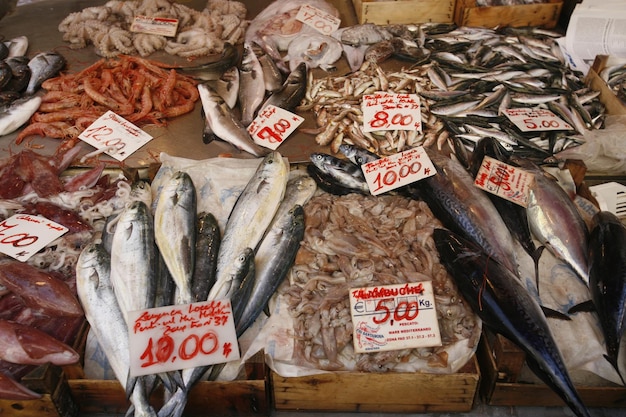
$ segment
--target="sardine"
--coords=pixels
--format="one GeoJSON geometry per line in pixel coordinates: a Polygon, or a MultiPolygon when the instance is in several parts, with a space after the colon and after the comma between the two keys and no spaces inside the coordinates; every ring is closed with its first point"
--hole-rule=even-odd
{"type": "Polygon", "coordinates": [[[140,201],[136,201],[122,211],[116,225],[111,248],[111,279],[119,305],[126,320],[129,311],[142,310],[154,307],[155,289],[158,260],[154,234],[154,222],[153,217],[146,204],[140,201]]]}
{"type": "Polygon", "coordinates": [[[27,87],[24,93],[26,95],[32,95],[38,90],[44,81],[57,75],[66,64],[66,59],[61,54],[50,51],[45,52],[40,52],[31,59],[28,64],[31,70],[31,76],[27,87]]]}
{"type": "Polygon", "coordinates": [[[578,417],[590,417],[589,413],[579,396],[571,380],[558,347],[555,341],[541,307],[516,276],[490,255],[460,236],[443,229],[434,229],[433,236],[442,263],[454,279],[462,295],[482,321],[495,332],[502,334],[526,353],[526,361],[532,371],[554,391],[558,394],[578,417]]]}
{"type": "Polygon", "coordinates": [[[618,359],[622,337],[626,328],[626,228],[617,216],[607,211],[601,211],[593,216],[589,245],[589,286],[593,303],[598,314],[606,343],[606,358],[616,370],[624,385],[624,379],[618,364],[618,359]]]}
{"type": "Polygon", "coordinates": [[[241,110],[241,122],[244,126],[248,126],[254,118],[259,107],[262,103],[265,97],[265,83],[263,77],[263,73],[261,65],[252,49],[251,44],[244,44],[243,56],[240,68],[240,86],[238,94],[240,110],[241,110]]]}
{"type": "Polygon", "coordinates": [[[260,107],[262,109],[271,104],[277,107],[293,112],[303,99],[306,92],[307,84],[307,64],[301,63],[290,73],[281,88],[270,95],[260,107]]]}
{"type": "Polygon", "coordinates": [[[14,132],[28,121],[31,117],[38,109],[42,101],[41,97],[37,96],[30,96],[17,99],[0,109],[0,137],[14,132]]]}
{"type": "Polygon", "coordinates": [[[192,302],[191,283],[195,264],[196,234],[197,198],[195,187],[191,178],[186,172],[178,171],[165,184],[159,195],[154,215],[154,235],[156,243],[177,287],[176,304],[186,304],[192,302]]]}
{"type": "Polygon", "coordinates": [[[209,294],[208,299],[214,299],[230,276],[232,276],[232,262],[247,247],[255,249],[273,218],[284,195],[288,178],[288,166],[279,152],[273,151],[263,158],[255,172],[249,180],[236,202],[230,214],[224,230],[217,261],[217,275],[216,282],[209,294]]]}
{"type": "Polygon", "coordinates": [[[221,96],[214,91],[211,87],[205,84],[199,84],[198,88],[207,123],[212,133],[222,140],[231,144],[236,148],[244,151],[258,157],[265,155],[269,151],[254,142],[246,128],[227,105],[221,96]]]}
{"type": "Polygon", "coordinates": [[[340,39],[342,43],[355,47],[362,45],[371,45],[384,40],[393,38],[392,36],[384,27],[370,23],[365,23],[363,24],[351,26],[342,31],[340,39]]]}

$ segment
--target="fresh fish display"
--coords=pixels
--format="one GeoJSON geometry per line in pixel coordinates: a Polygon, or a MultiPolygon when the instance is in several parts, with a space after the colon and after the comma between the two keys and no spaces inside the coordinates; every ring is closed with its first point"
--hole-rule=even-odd
{"type": "Polygon", "coordinates": [[[626,326],[626,228],[619,218],[609,211],[601,211],[594,216],[589,239],[589,284],[592,300],[599,317],[605,339],[607,352],[605,356],[620,376],[623,384],[624,382],[618,359],[620,350],[620,345],[626,326]]]}
{"type": "Polygon", "coordinates": [[[307,72],[307,68],[306,64],[302,63],[290,72],[282,86],[271,94],[263,103],[259,109],[264,109],[266,106],[271,105],[293,112],[295,109],[301,102],[304,97],[306,90],[307,72]]]}
{"type": "Polygon", "coordinates": [[[252,139],[246,128],[240,120],[228,106],[220,95],[215,92],[212,88],[205,84],[199,84],[198,89],[202,103],[206,121],[210,129],[210,132],[222,140],[231,144],[236,148],[244,151],[256,156],[262,156],[267,153],[266,149],[256,144],[252,139]]]}
{"type": "Polygon", "coordinates": [[[14,100],[0,109],[0,136],[3,136],[12,133],[25,124],[37,110],[42,101],[41,97],[37,96],[31,96],[14,100]]]}
{"type": "Polygon", "coordinates": [[[239,84],[239,70],[237,66],[233,66],[223,72],[223,74],[216,80],[206,82],[215,90],[215,92],[221,96],[225,102],[231,109],[235,107],[238,98],[239,84]]]}
{"type": "Polygon", "coordinates": [[[236,65],[239,58],[239,53],[235,45],[226,42],[222,51],[216,59],[210,62],[199,65],[177,67],[178,70],[191,77],[203,81],[216,81],[222,78],[232,67],[236,65]]]}
{"type": "Polygon", "coordinates": [[[308,69],[319,68],[326,71],[330,71],[334,69],[337,61],[341,58],[343,51],[343,46],[341,42],[332,37],[319,33],[315,34],[304,34],[299,36],[290,43],[286,55],[283,59],[289,63],[289,69],[292,71],[304,62],[308,69]]]}
{"type": "Polygon", "coordinates": [[[240,85],[238,93],[239,106],[241,111],[241,122],[244,126],[248,126],[254,118],[265,97],[265,82],[261,65],[256,56],[251,45],[246,43],[244,46],[242,61],[240,65],[240,85]]]}
{"type": "MultiPolygon", "coordinates": [[[[344,160],[328,154],[313,152],[310,157],[312,165],[309,171],[318,171],[314,178],[325,178],[339,187],[339,189],[348,190],[351,192],[357,192],[363,194],[370,194],[369,187],[365,179],[363,172],[359,166],[349,161],[344,160]]],[[[317,183],[322,187],[324,184],[324,180],[317,183]]]]}
{"type": "Polygon", "coordinates": [[[44,81],[57,75],[66,64],[66,59],[61,54],[50,51],[45,52],[41,52],[31,58],[28,64],[31,70],[31,76],[27,87],[25,91],[25,95],[32,95],[39,89],[44,81]]]}
{"type": "Polygon", "coordinates": [[[362,45],[371,45],[381,41],[391,39],[392,35],[384,27],[370,23],[365,23],[363,24],[351,26],[342,31],[340,39],[342,43],[355,47],[362,45]]]}
{"type": "Polygon", "coordinates": [[[209,294],[209,299],[213,299],[217,291],[232,274],[232,261],[246,248],[256,248],[277,210],[284,195],[288,178],[288,167],[280,153],[273,151],[262,159],[257,169],[245,187],[234,206],[224,229],[217,264],[217,276],[215,285],[209,294]]]}
{"type": "Polygon", "coordinates": [[[190,291],[194,301],[195,302],[203,301],[207,299],[210,288],[214,285],[216,277],[216,264],[221,238],[221,234],[217,220],[213,214],[208,212],[204,212],[197,215],[197,232],[195,250],[195,256],[194,269],[190,285],[190,291]]]}
{"type": "Polygon", "coordinates": [[[154,215],[154,239],[177,287],[176,304],[186,304],[192,302],[191,284],[195,263],[197,202],[196,189],[188,173],[178,171],[174,174],[159,193],[154,215]]]}

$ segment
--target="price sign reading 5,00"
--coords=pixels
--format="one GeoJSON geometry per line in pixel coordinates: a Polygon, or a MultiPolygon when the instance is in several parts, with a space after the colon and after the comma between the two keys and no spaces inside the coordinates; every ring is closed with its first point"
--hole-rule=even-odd
{"type": "Polygon", "coordinates": [[[366,132],[390,130],[410,130],[421,131],[421,116],[419,95],[413,94],[397,94],[382,92],[363,96],[362,108],[364,124],[362,129],[366,132]]]}

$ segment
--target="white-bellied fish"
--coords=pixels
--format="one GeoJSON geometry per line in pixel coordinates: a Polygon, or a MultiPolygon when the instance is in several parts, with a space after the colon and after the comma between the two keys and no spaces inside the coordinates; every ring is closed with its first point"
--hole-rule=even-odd
{"type": "Polygon", "coordinates": [[[225,102],[231,109],[235,107],[238,98],[239,84],[240,83],[239,70],[236,66],[232,66],[223,73],[218,79],[206,82],[224,99],[225,102]]]}
{"type": "Polygon", "coordinates": [[[31,76],[27,87],[24,93],[26,95],[32,95],[39,89],[44,81],[57,75],[66,64],[66,59],[59,53],[51,51],[37,53],[29,62],[28,65],[31,70],[31,76]]]}
{"type": "Polygon", "coordinates": [[[28,121],[37,110],[42,100],[40,96],[30,96],[17,99],[6,105],[0,108],[0,137],[14,132],[28,121]]]}
{"type": "Polygon", "coordinates": [[[244,126],[248,126],[254,118],[258,109],[262,103],[265,97],[265,82],[263,76],[263,71],[261,65],[256,56],[250,44],[244,44],[242,61],[240,67],[240,85],[238,95],[241,114],[241,121],[244,126]]]}
{"type": "Polygon", "coordinates": [[[263,103],[260,108],[262,109],[271,104],[277,107],[293,112],[303,99],[307,88],[307,68],[306,64],[302,63],[293,70],[291,72],[281,87],[270,95],[263,103]]]}

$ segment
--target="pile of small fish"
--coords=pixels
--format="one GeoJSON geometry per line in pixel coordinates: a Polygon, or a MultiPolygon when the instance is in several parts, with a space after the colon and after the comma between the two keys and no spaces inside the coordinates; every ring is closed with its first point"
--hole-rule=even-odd
{"type": "Polygon", "coordinates": [[[82,251],[76,268],[78,293],[87,318],[119,381],[125,387],[136,412],[146,416],[157,414],[146,398],[160,380],[165,387],[170,398],[157,413],[161,416],[182,415],[190,388],[210,370],[213,377],[220,374],[221,366],[192,368],[163,375],[128,378],[129,363],[127,312],[169,305],[230,298],[237,337],[241,336],[263,311],[276,288],[283,280],[292,264],[304,233],[304,221],[302,207],[315,191],[315,182],[305,174],[289,179],[289,166],[278,152],[271,152],[261,160],[257,169],[241,193],[222,232],[212,212],[197,213],[196,189],[190,175],[180,170],[173,174],[153,200],[152,193],[144,193],[143,198],[132,202],[120,214],[109,219],[103,231],[102,242],[94,242],[82,251]]]}
{"type": "Polygon", "coordinates": [[[609,87],[622,102],[626,105],[626,64],[617,64],[619,65],[611,66],[607,67],[602,70],[599,75],[605,81],[609,87]]]}

